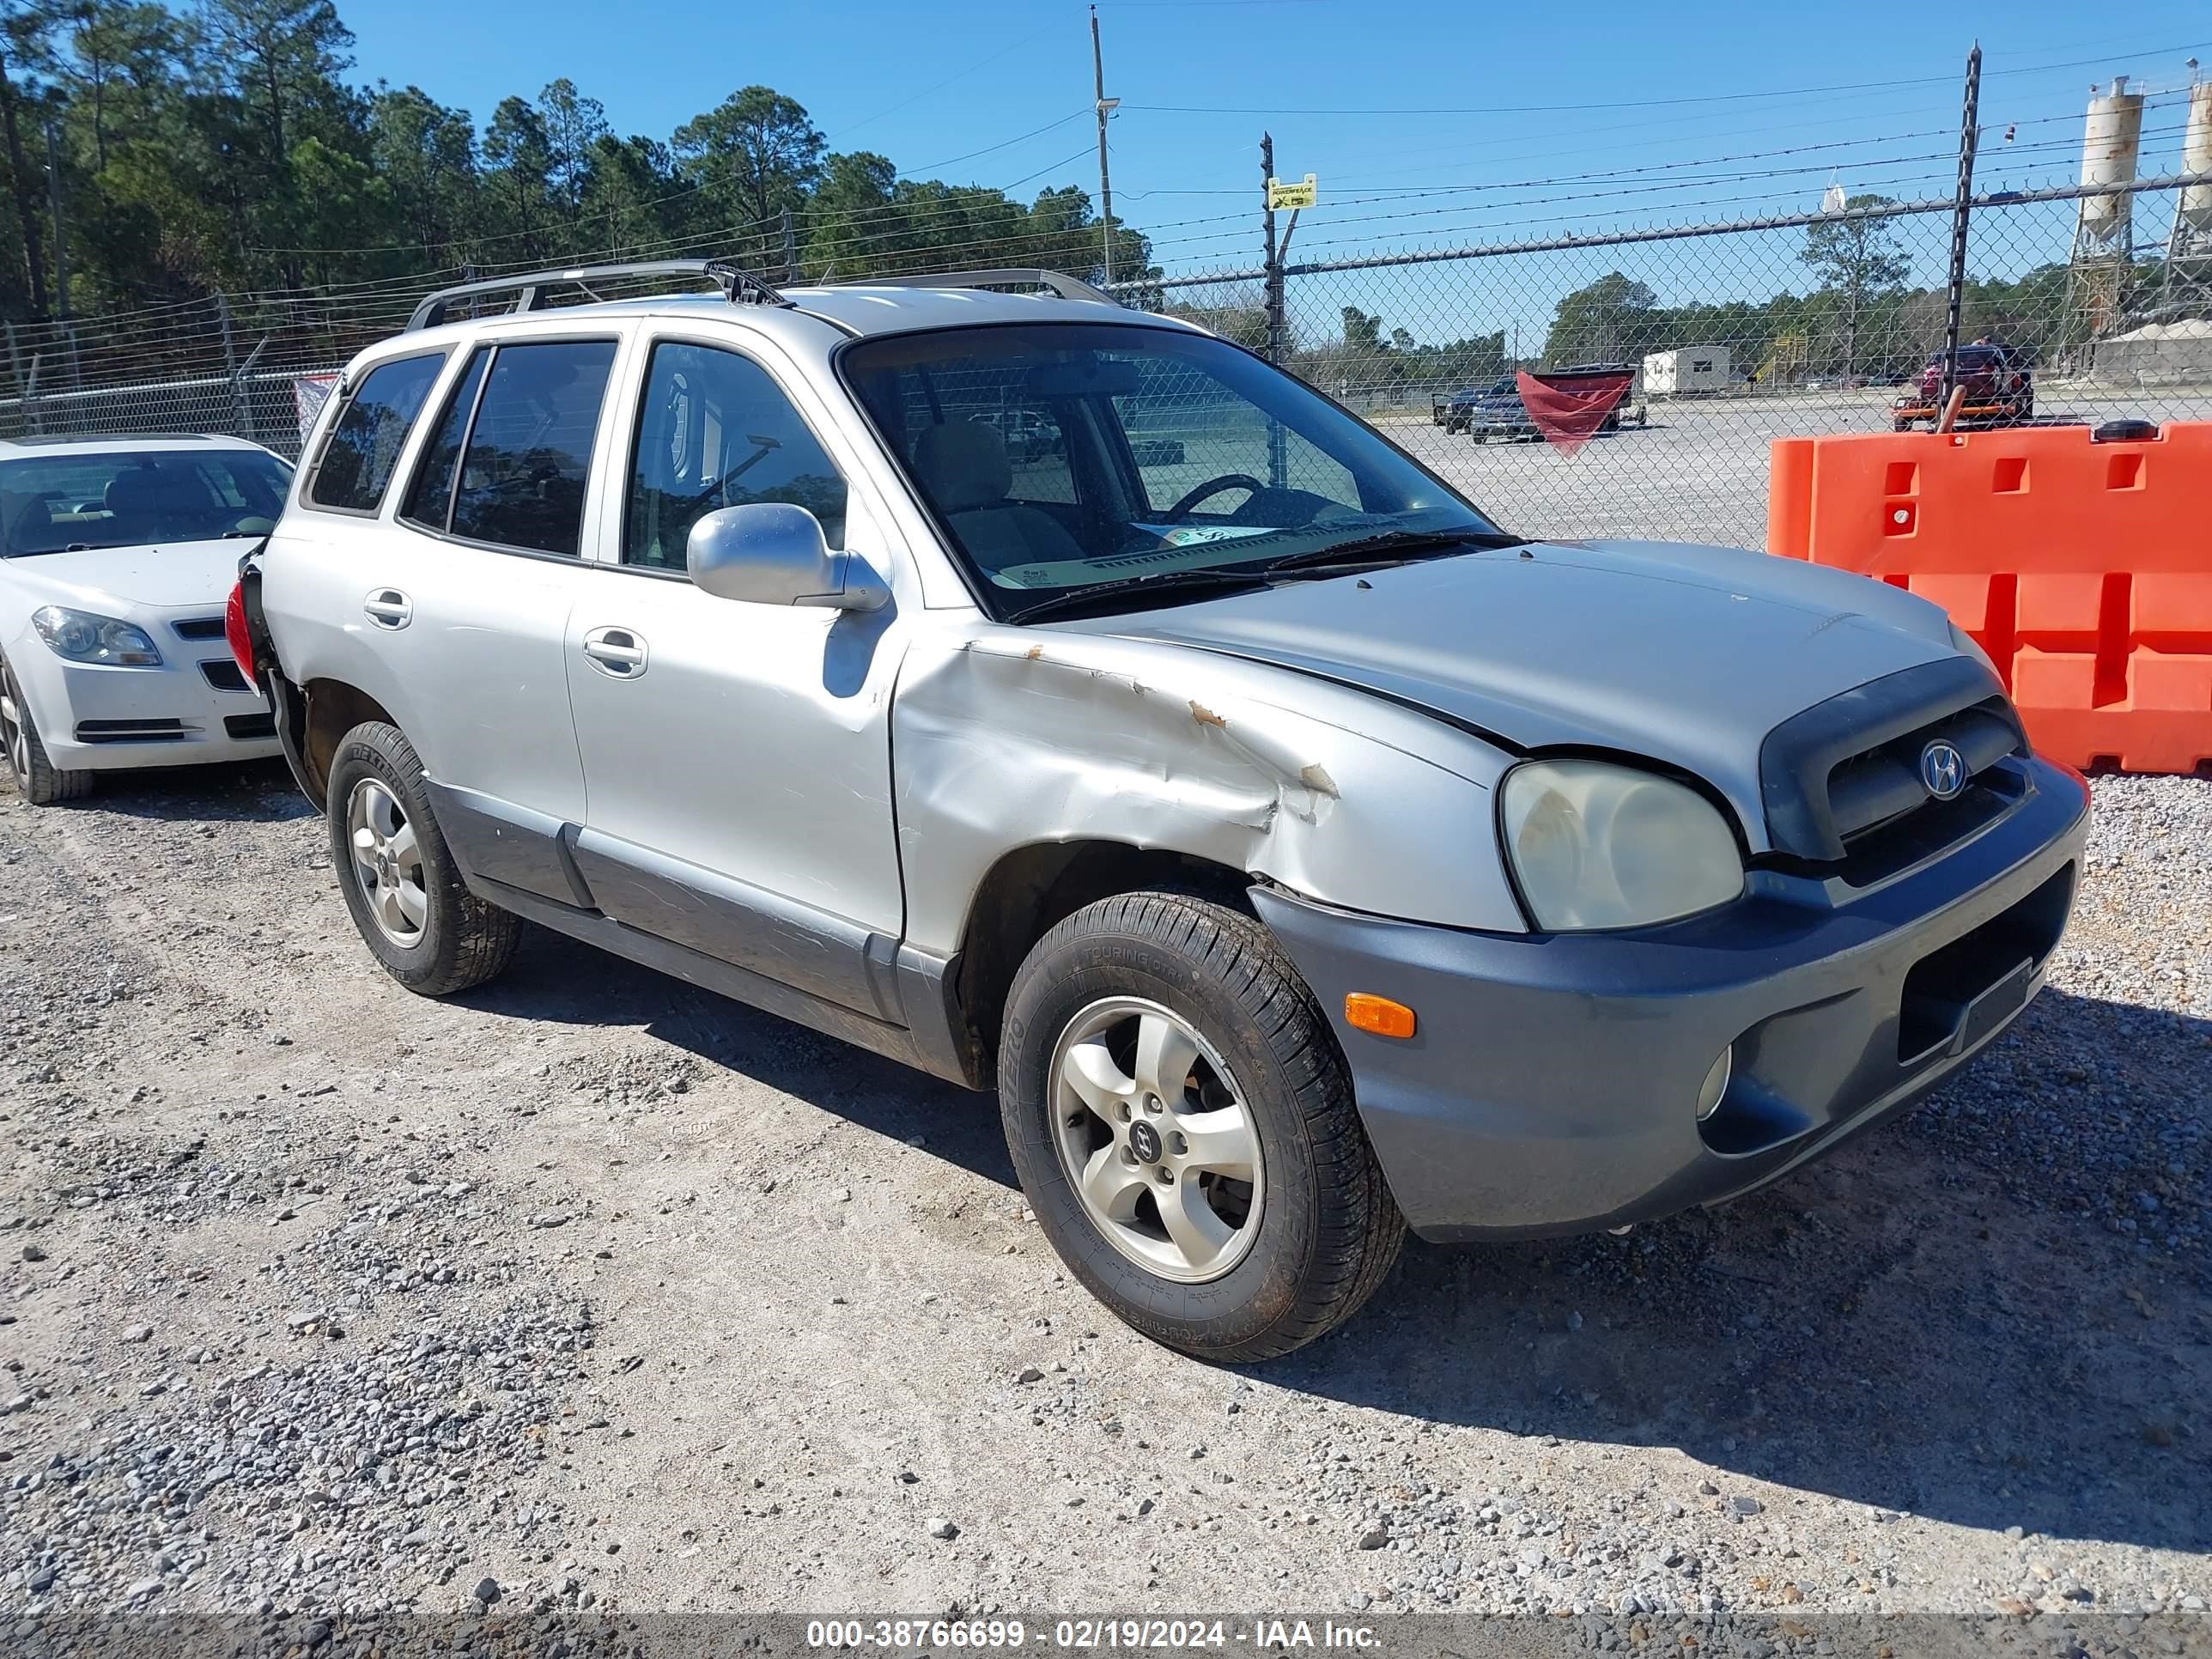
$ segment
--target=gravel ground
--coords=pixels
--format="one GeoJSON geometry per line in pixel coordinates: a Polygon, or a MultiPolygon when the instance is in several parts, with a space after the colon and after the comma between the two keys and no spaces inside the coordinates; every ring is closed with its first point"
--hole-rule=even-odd
{"type": "Polygon", "coordinates": [[[2045,994],[2014,1031],[1920,1111],[1753,1200],[1613,1237],[1467,1252],[1414,1246],[1369,1312],[1338,1339],[1246,1375],[1206,1368],[1136,1339],[1064,1278],[1013,1188],[991,1104],[551,935],[532,933],[503,981],[445,1005],[414,1000],[379,972],[350,930],[313,820],[275,767],[124,779],[76,809],[0,811],[0,1613],[161,1608],[306,1616],[534,1608],[1052,1611],[1394,1607],[1551,1612],[2198,1610],[2212,1594],[2212,1212],[2206,1205],[2212,1065],[2212,782],[2105,779],[2077,919],[2045,994]]]}

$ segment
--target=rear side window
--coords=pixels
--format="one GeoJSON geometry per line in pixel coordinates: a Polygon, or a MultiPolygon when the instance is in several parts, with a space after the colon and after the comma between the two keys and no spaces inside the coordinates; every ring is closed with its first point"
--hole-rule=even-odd
{"type": "Polygon", "coordinates": [[[611,340],[502,344],[493,354],[465,443],[448,524],[453,535],[499,545],[573,556],[578,554],[589,464],[616,345],[611,340]]]}
{"type": "Polygon", "coordinates": [[[387,362],[370,369],[350,396],[326,441],[307,491],[307,500],[317,506],[371,514],[379,508],[408,435],[443,365],[443,356],[433,354],[387,362]]]}
{"type": "Polygon", "coordinates": [[[404,518],[442,531],[448,526],[459,459],[493,350],[489,347],[477,347],[450,398],[434,434],[418,462],[415,477],[400,510],[404,518]]]}

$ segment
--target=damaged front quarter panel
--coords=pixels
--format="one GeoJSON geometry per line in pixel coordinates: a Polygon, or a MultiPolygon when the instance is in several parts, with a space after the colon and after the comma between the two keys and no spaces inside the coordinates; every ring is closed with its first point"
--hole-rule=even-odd
{"type": "Polygon", "coordinates": [[[911,941],[927,950],[956,950],[973,894],[995,860],[1024,845],[1091,840],[1180,853],[1267,878],[1326,904],[1444,926],[1518,932],[1524,927],[1492,850],[1491,789],[1511,757],[1474,736],[1415,710],[1293,672],[1137,639],[988,627],[917,641],[904,665],[894,713],[895,775],[911,941]]]}

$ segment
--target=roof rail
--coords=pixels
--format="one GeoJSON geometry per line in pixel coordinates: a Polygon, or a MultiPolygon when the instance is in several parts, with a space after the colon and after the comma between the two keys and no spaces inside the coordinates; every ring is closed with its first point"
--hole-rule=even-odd
{"type": "Polygon", "coordinates": [[[1119,302],[1103,290],[1066,273],[1038,268],[1006,268],[852,278],[848,285],[964,289],[978,289],[1024,285],[1046,288],[1059,297],[1118,306],[1119,302]]]}
{"type": "Polygon", "coordinates": [[[404,331],[413,331],[442,324],[448,306],[459,300],[509,293],[518,295],[513,311],[519,313],[543,309],[543,289],[550,285],[574,285],[592,295],[592,283],[644,277],[683,276],[713,278],[730,302],[788,306],[792,303],[763,277],[720,259],[682,259],[546,270],[455,285],[434,292],[422,300],[410,316],[404,331]]]}

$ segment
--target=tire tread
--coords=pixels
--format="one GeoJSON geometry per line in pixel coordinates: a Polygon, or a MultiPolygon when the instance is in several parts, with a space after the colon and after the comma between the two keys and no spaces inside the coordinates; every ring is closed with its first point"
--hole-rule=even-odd
{"type": "Polygon", "coordinates": [[[434,915],[441,906],[448,923],[440,932],[434,957],[422,968],[404,967],[387,956],[387,949],[356,911],[356,927],[385,969],[409,989],[431,998],[451,995],[484,983],[505,971],[519,945],[520,919],[469,891],[420,786],[425,769],[403,732],[386,722],[371,721],[356,726],[340,741],[331,763],[331,787],[328,806],[333,866],[351,911],[357,897],[344,842],[344,791],[336,786],[340,772],[357,756],[367,756],[404,791],[409,819],[414,827],[426,870],[440,890],[433,895],[434,915]]]}
{"type": "MultiPolygon", "coordinates": [[[[1256,916],[1200,893],[1164,890],[1131,892],[1102,900],[1072,915],[1045,934],[1022,971],[1068,947],[1091,939],[1137,938],[1165,948],[1224,987],[1255,1023],[1289,1086],[1291,1104],[1303,1119],[1321,1190],[1335,1198],[1321,1218],[1312,1260],[1291,1309],[1264,1331],[1228,1349],[1207,1348],[1205,1357],[1240,1364],[1269,1359],[1304,1346],[1346,1322],[1374,1293],[1395,1266],[1406,1229],[1358,1115],[1346,1067],[1323,1012],[1286,951],[1256,916]]],[[[1172,1346],[1187,1346],[1188,1337],[1144,1319],[1138,1310],[1116,1309],[1136,1328],[1172,1346]]]]}

